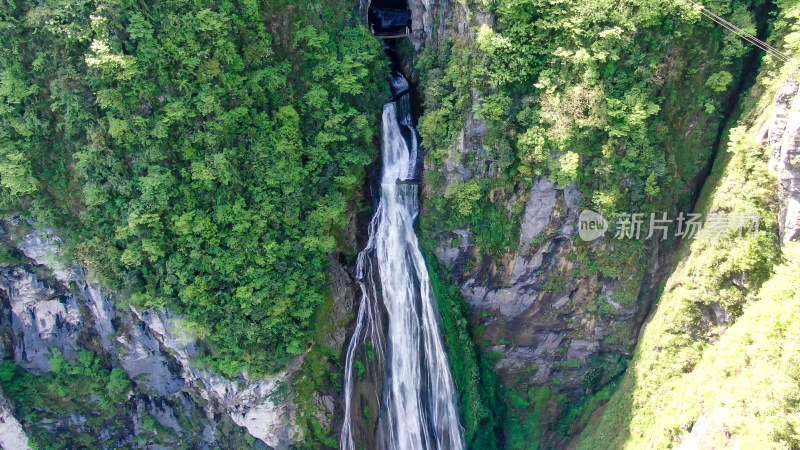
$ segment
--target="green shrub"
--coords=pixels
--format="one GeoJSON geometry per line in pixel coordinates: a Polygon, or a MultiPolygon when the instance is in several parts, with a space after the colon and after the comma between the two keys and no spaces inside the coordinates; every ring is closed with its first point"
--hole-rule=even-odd
{"type": "Polygon", "coordinates": [[[82,446],[96,447],[98,443],[96,433],[105,428],[118,430],[120,423],[126,420],[126,414],[131,408],[127,396],[133,384],[125,372],[119,368],[109,369],[107,362],[90,351],[84,350],[78,353],[76,363],[70,363],[60,352],[55,351],[50,361],[50,372],[36,376],[15,365],[11,360],[5,360],[0,363],[0,386],[12,401],[17,414],[27,431],[32,444],[42,448],[74,448],[82,446]],[[58,420],[76,412],[90,418],[86,425],[91,431],[87,433],[59,433],[54,436],[47,422],[58,420]]]}

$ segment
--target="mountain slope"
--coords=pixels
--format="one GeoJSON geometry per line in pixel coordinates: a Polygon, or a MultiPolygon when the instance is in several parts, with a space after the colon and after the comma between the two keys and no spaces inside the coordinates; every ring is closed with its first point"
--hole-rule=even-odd
{"type": "MultiPolygon", "coordinates": [[[[797,62],[793,60],[785,65],[767,58],[757,84],[744,98],[740,119],[726,137],[726,151],[720,153],[698,208],[698,212],[759,214],[762,230],[743,239],[732,233],[720,240],[704,235],[692,242],[683,242],[679,265],[667,283],[654,314],[644,328],[630,369],[616,394],[581,435],[578,448],[640,448],[645,445],[660,449],[680,445],[686,448],[756,447],[795,448],[798,444],[800,378],[796,370],[800,349],[798,339],[798,250],[796,242],[797,217],[798,139],[798,99],[797,62]]],[[[795,50],[797,2],[780,2],[780,18],[775,28],[785,35],[786,48],[795,50]]]]}

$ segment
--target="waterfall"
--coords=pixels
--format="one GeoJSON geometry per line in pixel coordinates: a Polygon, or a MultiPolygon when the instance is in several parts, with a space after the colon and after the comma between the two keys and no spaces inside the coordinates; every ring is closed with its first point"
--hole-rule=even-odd
{"type": "MultiPolygon", "coordinates": [[[[396,101],[384,104],[382,116],[382,157],[381,196],[369,228],[369,241],[357,260],[356,274],[362,293],[355,331],[347,349],[344,381],[345,413],[340,442],[340,449],[355,450],[356,434],[363,436],[376,448],[391,449],[463,449],[464,445],[456,402],[456,391],[441,337],[437,310],[428,272],[412,225],[419,212],[418,185],[396,182],[418,178],[419,139],[412,122],[407,80],[398,74],[393,74],[391,82],[396,101]],[[377,385],[382,376],[382,390],[373,385],[372,391],[359,397],[380,407],[373,428],[358,424],[361,416],[369,416],[361,405],[354,403],[357,379],[364,376],[366,362],[377,385]],[[361,375],[353,374],[357,364],[361,375]]],[[[359,447],[370,448],[362,443],[359,447]]]]}

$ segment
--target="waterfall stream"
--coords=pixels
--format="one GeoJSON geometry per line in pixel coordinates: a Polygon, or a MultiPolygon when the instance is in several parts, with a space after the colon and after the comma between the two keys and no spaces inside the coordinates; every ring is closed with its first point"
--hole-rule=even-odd
{"type": "Polygon", "coordinates": [[[437,309],[424,259],[413,226],[419,211],[417,184],[397,182],[418,178],[419,139],[412,122],[408,81],[401,75],[393,73],[391,82],[395,100],[383,106],[381,151],[382,157],[381,196],[369,228],[369,241],[358,257],[356,274],[362,293],[355,331],[347,349],[344,381],[345,413],[340,442],[340,449],[372,448],[393,449],[462,449],[464,445],[456,401],[456,392],[440,332],[437,309]],[[373,381],[357,395],[358,383],[366,383],[364,377],[373,381]],[[379,405],[376,417],[370,415],[368,404],[379,405]]]}

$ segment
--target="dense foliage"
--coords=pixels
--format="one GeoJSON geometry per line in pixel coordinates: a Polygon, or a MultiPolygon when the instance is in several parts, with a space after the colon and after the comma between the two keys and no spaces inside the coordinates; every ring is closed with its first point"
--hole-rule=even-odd
{"type": "MultiPolygon", "coordinates": [[[[426,103],[419,130],[437,168],[450,157],[471,170],[469,180],[451,183],[431,198],[428,227],[439,234],[464,226],[470,227],[483,251],[496,255],[517,245],[522,196],[517,195],[539,175],[547,176],[562,188],[576,182],[585,200],[585,206],[610,214],[634,211],[662,210],[688,198],[708,164],[720,120],[727,106],[726,94],[734,90],[742,71],[742,58],[749,50],[740,39],[700,17],[688,4],[658,0],[561,2],[518,0],[496,0],[473,5],[474,9],[488,8],[497,18],[496,26],[476,25],[476,39],[452,37],[439,46],[426,49],[419,62],[426,103]],[[475,135],[472,144],[458,136],[464,126],[475,135]]],[[[757,30],[750,9],[759,7],[760,1],[706,1],[706,5],[753,34],[757,30]]],[[[445,183],[442,176],[432,182],[445,183]]]]}
{"type": "MultiPolygon", "coordinates": [[[[798,68],[794,60],[784,66],[767,60],[755,86],[744,99],[740,118],[725,138],[726,151],[720,153],[700,201],[699,212],[730,212],[761,216],[760,230],[741,239],[730,229],[726,239],[714,239],[707,235],[682,246],[682,263],[670,277],[656,311],[643,332],[629,373],[603,412],[581,436],[580,448],[594,448],[601,443],[620,448],[637,448],[645,444],[657,447],[672,447],[683,441],[696,426],[696,436],[686,442],[699,446],[736,444],[743,447],[796,448],[800,443],[798,436],[797,398],[800,391],[800,377],[797,372],[798,344],[798,248],[793,242],[781,249],[778,244],[775,197],[777,184],[766,163],[771,150],[761,143],[760,125],[772,115],[775,95],[782,84],[798,68]]],[[[775,29],[791,52],[798,50],[798,2],[777,2],[780,9],[775,29]]]]}
{"type": "Polygon", "coordinates": [[[303,1],[286,4],[253,0],[133,2],[127,0],[3,1],[0,10],[0,205],[3,214],[19,214],[57,228],[74,255],[106,283],[129,296],[134,304],[150,307],[169,307],[185,315],[194,331],[208,343],[207,363],[228,374],[269,371],[279,366],[286,356],[301,353],[308,343],[310,318],[320,303],[326,284],[327,254],[336,249],[336,232],[345,222],[346,202],[361,181],[360,168],[370,162],[386,67],[380,44],[352,14],[352,3],[303,1]]]}

